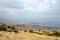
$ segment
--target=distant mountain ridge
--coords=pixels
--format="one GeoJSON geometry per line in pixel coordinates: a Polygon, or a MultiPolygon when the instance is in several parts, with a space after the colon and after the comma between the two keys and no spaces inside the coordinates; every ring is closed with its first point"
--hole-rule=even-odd
{"type": "Polygon", "coordinates": [[[30,23],[31,24],[21,23],[23,24],[19,24],[15,25],[15,26],[25,29],[36,29],[47,30],[56,29],[60,29],[60,26],[59,28],[57,27],[52,27],[46,26],[42,24],[30,23]]]}

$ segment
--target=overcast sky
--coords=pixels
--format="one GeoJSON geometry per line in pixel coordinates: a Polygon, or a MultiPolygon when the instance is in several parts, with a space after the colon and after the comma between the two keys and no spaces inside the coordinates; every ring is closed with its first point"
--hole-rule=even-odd
{"type": "Polygon", "coordinates": [[[18,23],[22,21],[30,23],[39,23],[53,26],[55,25],[56,26],[60,26],[60,0],[0,0],[0,22],[7,23],[18,23]]]}

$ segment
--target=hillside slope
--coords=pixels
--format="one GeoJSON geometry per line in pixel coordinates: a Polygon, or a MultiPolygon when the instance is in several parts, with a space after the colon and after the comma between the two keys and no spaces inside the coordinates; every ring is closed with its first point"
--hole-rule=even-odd
{"type": "Polygon", "coordinates": [[[60,31],[58,32],[56,30],[53,30],[53,33],[51,34],[52,30],[25,30],[25,29],[20,29],[21,28],[15,27],[16,26],[6,25],[6,24],[0,24],[0,40],[60,40],[60,31]],[[41,32],[43,32],[41,33],[41,32]],[[50,36],[49,36],[50,35],[50,36]],[[52,35],[52,36],[51,36],[52,35]]]}
{"type": "Polygon", "coordinates": [[[40,35],[32,33],[20,31],[19,33],[9,32],[0,31],[0,40],[60,40],[60,37],[53,37],[44,35],[40,35]]]}

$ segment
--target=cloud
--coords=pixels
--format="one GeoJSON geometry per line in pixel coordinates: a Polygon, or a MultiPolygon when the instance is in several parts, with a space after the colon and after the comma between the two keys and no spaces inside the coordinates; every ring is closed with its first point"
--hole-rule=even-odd
{"type": "Polygon", "coordinates": [[[55,0],[0,0],[0,7],[1,9],[0,10],[2,10],[2,9],[8,11],[9,13],[11,13],[11,14],[16,14],[16,13],[18,14],[17,12],[20,12],[20,13],[23,12],[25,10],[25,11],[31,11],[31,12],[48,12],[48,11],[51,11],[52,12],[53,10],[57,10],[60,9],[59,5],[57,5],[58,3],[57,3],[58,1],[55,0]],[[2,8],[2,7],[4,7],[2,8]],[[55,3],[55,4],[54,3],[55,3]],[[4,9],[3,8],[4,8],[4,9]],[[52,11],[51,10],[52,10],[52,11]]]}
{"type": "MultiPolygon", "coordinates": [[[[57,1],[55,0],[12,0],[14,1],[10,0],[0,0],[0,6],[8,7],[9,8],[14,9],[12,8],[23,10],[21,9],[26,10],[32,11],[35,12],[33,11],[39,12],[43,12],[47,11],[53,7],[54,6],[57,6],[53,4],[56,4],[57,1]]],[[[57,8],[58,7],[56,7],[56,8],[57,8]]]]}
{"type": "Polygon", "coordinates": [[[24,9],[27,10],[40,12],[45,12],[51,9],[51,11],[54,7],[54,9],[58,8],[57,1],[58,0],[25,0],[24,3],[24,9]]]}
{"type": "Polygon", "coordinates": [[[5,6],[6,7],[19,9],[23,9],[23,3],[18,1],[19,0],[12,0],[14,1],[10,0],[3,0],[1,1],[0,2],[0,6],[5,6]]]}
{"type": "Polygon", "coordinates": [[[44,3],[48,4],[49,2],[49,0],[44,0],[44,3]]]}
{"type": "Polygon", "coordinates": [[[45,3],[45,2],[37,0],[31,0],[29,1],[25,0],[27,1],[24,5],[24,9],[32,11],[36,11],[39,12],[40,10],[40,12],[48,10],[48,9],[50,5],[45,3]],[[27,3],[28,3],[28,4],[27,5],[27,3]]]}
{"type": "Polygon", "coordinates": [[[0,17],[3,18],[3,20],[5,19],[5,20],[9,20],[10,21],[11,20],[11,21],[13,22],[13,21],[20,21],[20,20],[23,20],[23,21],[28,21],[28,20],[31,20],[32,17],[32,23],[34,20],[36,20],[36,23],[39,20],[40,22],[41,20],[45,21],[43,19],[45,19],[46,18],[47,21],[52,21],[54,19],[54,20],[56,19],[57,20],[59,19],[60,20],[60,0],[0,0],[0,17]],[[50,17],[50,20],[49,20],[50,17]],[[57,19],[57,18],[59,18],[57,19]],[[40,19],[42,19],[40,20],[40,19]],[[37,20],[36,19],[37,19],[37,20]],[[12,21],[13,20],[13,21],[12,21]]]}

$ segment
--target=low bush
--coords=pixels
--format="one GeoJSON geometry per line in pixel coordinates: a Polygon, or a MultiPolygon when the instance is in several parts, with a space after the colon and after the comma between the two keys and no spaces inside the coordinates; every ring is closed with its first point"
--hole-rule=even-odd
{"type": "Polygon", "coordinates": [[[12,32],[19,33],[17,32],[19,31],[15,30],[12,32]]]}
{"type": "Polygon", "coordinates": [[[10,26],[0,25],[0,31],[2,31],[13,32],[18,33],[18,31],[15,27],[15,26],[10,27],[12,26],[10,26]]]}
{"type": "Polygon", "coordinates": [[[52,34],[55,36],[60,36],[60,32],[56,32],[52,34]]]}
{"type": "Polygon", "coordinates": [[[33,33],[33,30],[29,30],[30,33],[33,33]]]}
{"type": "Polygon", "coordinates": [[[43,33],[35,32],[34,32],[30,30],[30,32],[36,34],[43,35],[43,33]]]}
{"type": "Polygon", "coordinates": [[[47,31],[42,34],[47,35],[50,33],[47,31]]]}
{"type": "Polygon", "coordinates": [[[24,32],[27,32],[27,30],[24,30],[24,32]]]}
{"type": "Polygon", "coordinates": [[[8,29],[4,26],[0,26],[0,31],[6,31],[8,29]]]}
{"type": "Polygon", "coordinates": [[[16,30],[15,26],[12,26],[11,28],[12,30],[16,30]]]}
{"type": "Polygon", "coordinates": [[[13,32],[13,30],[9,29],[8,28],[7,32],[13,32]]]}
{"type": "Polygon", "coordinates": [[[11,26],[7,26],[7,28],[11,29],[12,27],[11,26]]]}
{"type": "Polygon", "coordinates": [[[37,30],[40,31],[42,30],[37,30]]]}

